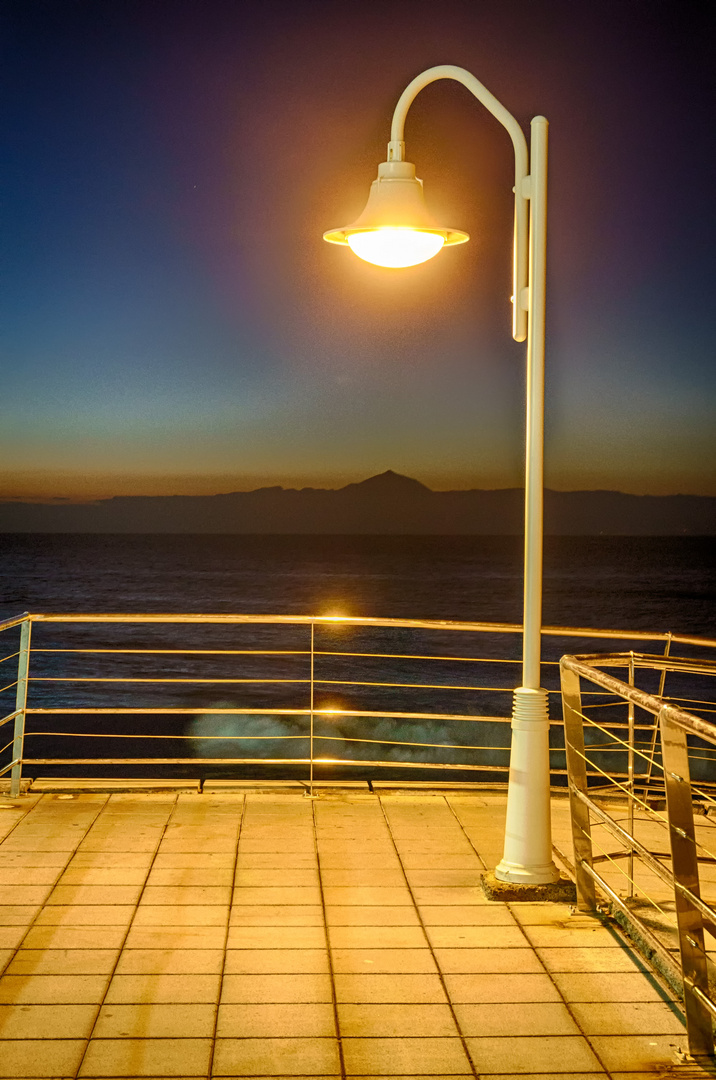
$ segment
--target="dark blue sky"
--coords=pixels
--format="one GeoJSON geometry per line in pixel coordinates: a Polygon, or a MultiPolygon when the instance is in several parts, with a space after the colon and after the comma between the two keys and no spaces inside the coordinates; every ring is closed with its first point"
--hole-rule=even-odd
{"type": "Polygon", "coordinates": [[[716,367],[713,348],[714,272],[714,4],[631,0],[593,4],[499,0],[385,0],[380,4],[242,2],[238,0],[23,0],[0,7],[4,183],[0,227],[0,348],[2,356],[2,493],[20,497],[223,491],[269,484],[339,486],[391,467],[437,488],[514,486],[522,483],[524,349],[510,338],[511,146],[501,127],[457,84],[439,83],[420,94],[407,119],[407,147],[435,215],[471,233],[471,242],[407,272],[376,269],[321,241],[321,232],[356,218],[385,149],[394,102],[414,74],[437,63],[454,63],[472,70],[525,126],[539,112],[551,121],[546,482],[552,487],[716,494],[716,367]]]}

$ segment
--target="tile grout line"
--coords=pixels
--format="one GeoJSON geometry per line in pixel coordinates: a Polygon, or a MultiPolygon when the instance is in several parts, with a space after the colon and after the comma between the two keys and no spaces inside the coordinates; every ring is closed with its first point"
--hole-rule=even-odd
{"type": "MultiPolygon", "coordinates": [[[[134,905],[134,913],[131,918],[118,951],[117,958],[113,966],[103,995],[98,1008],[92,1028],[86,1042],[85,1048],[75,1073],[75,1080],[79,1077],[102,1009],[113,980],[131,930],[159,849],[178,805],[179,793],[174,796],[174,803],[162,831],[148,867],[144,883],[134,905]]],[[[106,809],[111,802],[111,794],[102,812],[106,809]]]]}
{"type": "Polygon", "coordinates": [[[335,977],[329,935],[326,907],[318,841],[315,800],[311,800],[311,805],[314,845],[317,864],[324,933],[328,963],[334,1021],[339,1058],[341,1080],[346,1080],[346,1071],[342,1037],[338,1012],[337,994],[335,984],[335,977]]]}
{"type": "MultiPolygon", "coordinates": [[[[70,852],[69,857],[57,874],[47,895],[40,905],[37,912],[27,927],[11,958],[8,962],[0,975],[0,979],[7,972],[7,968],[11,965],[22,948],[24,942],[31,930],[35,928],[37,920],[44,910],[48,900],[61,878],[70,866],[80,845],[99,817],[104,810],[109,800],[109,795],[86,829],[83,837],[76,848],[70,852]]],[[[0,842],[0,848],[4,842],[14,831],[17,826],[23,822],[46,797],[44,793],[37,802],[16,824],[0,842]]]]}
{"type": "MultiPolygon", "coordinates": [[[[470,1053],[464,1036],[456,1015],[451,997],[448,991],[443,972],[438,962],[432,945],[430,941],[422,915],[406,873],[401,857],[382,798],[378,795],[378,800],[388,831],[392,843],[415,911],[440,980],[463,1050],[474,1077],[478,1078],[477,1070],[470,1053]]],[[[445,796],[441,796],[445,800],[445,796]]]]}
{"type": "MultiPolygon", "coordinates": [[[[537,951],[537,947],[532,942],[523,924],[513,915],[515,921],[531,950],[534,954],[568,1012],[572,1020],[591,1051],[601,1066],[603,1071],[609,1080],[613,1080],[611,1071],[607,1069],[602,1059],[574,1013],[569,1003],[562,993],[551,972],[542,961],[537,951]]],[[[512,915],[512,903],[507,903],[508,909],[512,915]]]]}
{"type": "Polygon", "coordinates": [[[487,870],[486,864],[472,840],[468,834],[464,825],[449,799],[448,795],[443,796],[449,809],[460,828],[465,838],[481,864],[483,871],[487,870]]]}
{"type": "MultiPolygon", "coordinates": [[[[507,909],[513,917],[516,924],[530,949],[534,954],[543,970],[568,1012],[575,1025],[602,1067],[605,1074],[612,1080],[611,1074],[605,1067],[601,1057],[596,1051],[560,990],[551,973],[544,964],[523,925],[514,915],[511,903],[505,903],[507,909]]],[[[476,846],[472,842],[459,816],[446,795],[445,800],[464,834],[485,869],[487,869],[486,865],[476,846]]]]}
{"type": "Polygon", "coordinates": [[[227,949],[231,923],[231,915],[234,904],[234,897],[236,889],[236,877],[239,855],[239,848],[247,807],[248,796],[244,794],[242,798],[241,809],[232,874],[231,895],[229,905],[223,951],[223,957],[220,975],[213,1033],[207,1073],[207,1080],[211,1079],[215,1055],[219,1013],[223,989],[223,985],[227,959],[227,949]]]}

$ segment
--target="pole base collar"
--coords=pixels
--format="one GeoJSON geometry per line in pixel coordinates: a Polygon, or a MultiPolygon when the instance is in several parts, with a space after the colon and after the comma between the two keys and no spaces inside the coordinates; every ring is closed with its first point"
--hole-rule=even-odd
{"type": "Polygon", "coordinates": [[[572,904],[577,903],[576,884],[564,875],[560,875],[559,880],[543,884],[510,882],[497,879],[493,871],[487,871],[481,875],[481,884],[485,898],[492,901],[513,902],[558,902],[572,904]]]}

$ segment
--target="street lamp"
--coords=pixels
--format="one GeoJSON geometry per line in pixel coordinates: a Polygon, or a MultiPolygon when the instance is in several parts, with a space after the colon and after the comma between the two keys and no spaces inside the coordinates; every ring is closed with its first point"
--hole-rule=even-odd
{"type": "Polygon", "coordinates": [[[531,156],[521,126],[480,81],[460,66],[442,65],[427,70],[412,80],[400,97],[393,116],[387,161],[380,164],[365,210],[352,225],[324,233],[325,241],[349,246],[361,259],[383,266],[400,267],[426,262],[444,248],[466,242],[469,234],[434,222],[425,205],[422,183],[415,175],[415,167],[404,159],[404,127],[408,109],[420,91],[435,80],[454,79],[466,87],[506,129],[512,141],[515,159],[512,334],[516,341],[527,341],[527,380],[523,650],[521,685],[514,690],[511,752],[504,854],[494,874],[500,881],[547,886],[560,878],[552,859],[550,819],[549,730],[547,691],[540,687],[540,647],[542,608],[544,369],[546,267],[547,120],[539,115],[531,121],[531,156]]]}

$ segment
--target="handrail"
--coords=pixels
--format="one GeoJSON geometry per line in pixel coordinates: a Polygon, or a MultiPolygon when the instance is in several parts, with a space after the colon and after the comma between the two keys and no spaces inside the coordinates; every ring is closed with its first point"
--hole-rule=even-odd
{"type": "MultiPolygon", "coordinates": [[[[564,656],[560,662],[568,778],[579,910],[595,913],[597,909],[595,885],[608,897],[612,904],[647,944],[674,981],[681,984],[685,1005],[689,1051],[694,1056],[715,1054],[712,1018],[716,1016],[716,994],[710,990],[704,930],[716,936],[716,909],[701,898],[699,879],[699,849],[703,849],[695,830],[687,735],[691,735],[716,746],[716,724],[669,703],[661,696],[642,691],[633,684],[636,669],[685,672],[716,676],[716,662],[629,654],[564,656]],[[591,722],[581,706],[581,678],[629,705],[631,763],[634,737],[633,707],[641,708],[658,719],[662,763],[655,762],[652,752],[649,775],[654,764],[663,772],[667,818],[657,813],[636,792],[637,784],[631,764],[628,783],[616,785],[629,799],[628,830],[589,795],[587,773],[590,747],[585,742],[584,725],[591,722]],[[590,814],[623,846],[619,853],[605,855],[612,862],[621,855],[628,855],[630,885],[634,885],[633,862],[638,856],[653,876],[668,883],[673,892],[680,954],[680,969],[675,971],[673,958],[661,939],[635,912],[633,908],[594,867],[590,814]],[[635,837],[635,806],[653,822],[665,824],[669,833],[672,864],[670,870],[635,837]],[[603,671],[603,667],[628,666],[630,679],[629,684],[603,671]]],[[[647,900],[664,911],[642,888],[647,900]]]]}

